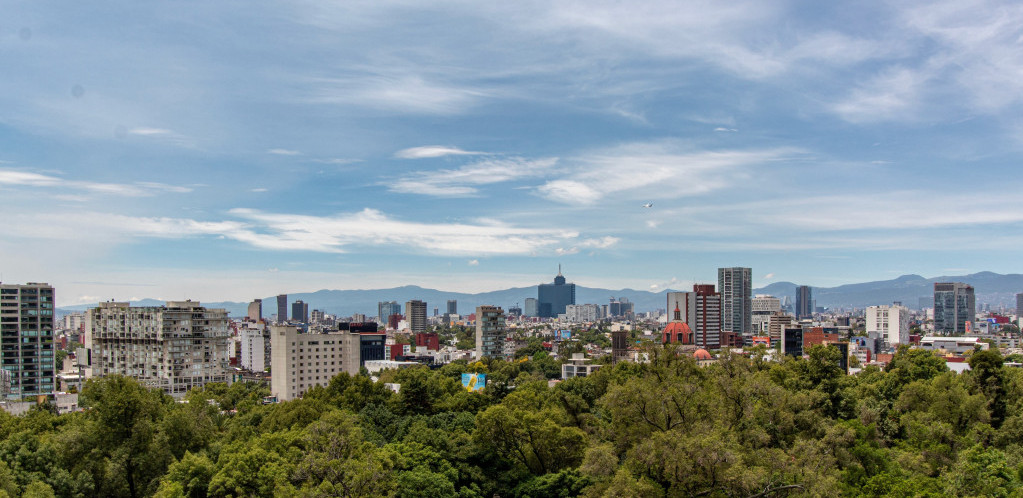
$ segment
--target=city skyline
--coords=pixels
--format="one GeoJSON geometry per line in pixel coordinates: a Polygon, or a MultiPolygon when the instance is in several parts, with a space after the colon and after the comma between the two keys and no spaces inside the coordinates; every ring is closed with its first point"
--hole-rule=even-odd
{"type": "Polygon", "coordinates": [[[0,83],[0,196],[6,203],[0,247],[0,281],[15,283],[46,281],[55,287],[58,306],[137,298],[245,301],[290,292],[417,285],[470,292],[539,284],[560,262],[580,285],[660,291],[713,282],[716,267],[753,267],[753,288],[781,281],[821,287],[914,274],[930,277],[978,272],[1023,273],[1016,251],[1023,213],[1015,198],[1023,135],[1020,37],[1023,11],[1010,2],[948,2],[855,5],[614,3],[560,4],[254,4],[241,17],[233,4],[76,6],[22,3],[7,9],[0,31],[0,63],[11,69],[0,83]]]}

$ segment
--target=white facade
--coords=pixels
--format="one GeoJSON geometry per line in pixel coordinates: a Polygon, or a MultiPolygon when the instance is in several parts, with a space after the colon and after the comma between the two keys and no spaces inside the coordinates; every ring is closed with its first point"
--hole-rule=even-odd
{"type": "Polygon", "coordinates": [[[592,322],[600,319],[600,306],[593,304],[587,304],[575,305],[571,304],[566,306],[565,319],[570,322],[592,322]]]}
{"type": "Polygon", "coordinates": [[[250,322],[246,322],[238,332],[240,343],[240,355],[239,364],[245,369],[256,372],[263,372],[269,366],[270,358],[270,343],[265,324],[261,322],[254,323],[250,322]]]}
{"type": "Polygon", "coordinates": [[[883,339],[891,346],[909,343],[909,327],[910,313],[907,307],[891,305],[871,306],[866,308],[866,333],[874,332],[879,333],[883,339]]]}
{"type": "Polygon", "coordinates": [[[314,385],[326,386],[333,377],[345,371],[345,362],[343,348],[343,334],[339,332],[329,333],[300,333],[298,327],[287,325],[273,325],[270,332],[271,350],[271,394],[283,401],[298,398],[314,385]]]}

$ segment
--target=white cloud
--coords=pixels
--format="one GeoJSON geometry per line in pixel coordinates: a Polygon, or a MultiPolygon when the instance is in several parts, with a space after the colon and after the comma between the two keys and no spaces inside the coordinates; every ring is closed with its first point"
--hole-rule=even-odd
{"type": "Polygon", "coordinates": [[[526,178],[542,176],[552,171],[558,162],[557,158],[548,158],[533,160],[518,158],[484,160],[457,168],[415,172],[404,176],[395,181],[386,183],[391,191],[395,192],[448,197],[458,197],[471,196],[478,193],[477,186],[503,182],[526,178]]]}
{"type": "Polygon", "coordinates": [[[468,151],[456,147],[435,145],[415,147],[400,150],[393,155],[398,158],[407,159],[435,158],[452,155],[476,155],[485,154],[484,152],[468,151]]]}
{"type": "Polygon", "coordinates": [[[559,256],[569,255],[576,254],[580,251],[578,247],[564,248],[560,247],[555,250],[555,254],[559,256]]]}
{"type": "Polygon", "coordinates": [[[313,86],[309,100],[314,103],[337,104],[372,108],[380,111],[402,113],[447,115],[461,113],[474,105],[487,92],[466,86],[449,84],[416,74],[395,76],[364,76],[357,78],[316,79],[311,82],[313,86]]]}
{"type": "Polygon", "coordinates": [[[713,130],[716,132],[738,132],[738,130],[734,128],[733,128],[718,127],[713,130]]]}
{"type": "Polygon", "coordinates": [[[775,274],[773,273],[769,273],[765,275],[764,275],[763,279],[770,279],[774,278],[775,274]]]}
{"type": "Polygon", "coordinates": [[[467,262],[467,264],[470,266],[478,266],[479,264],[479,260],[477,259],[472,259],[467,262]]]}
{"type": "Polygon", "coordinates": [[[288,156],[296,156],[302,154],[300,151],[288,149],[280,148],[274,148],[266,150],[268,154],[288,156]]]}
{"type": "Polygon", "coordinates": [[[261,193],[268,192],[268,189],[266,188],[253,188],[249,190],[254,193],[261,193]]]}
{"type": "Polygon", "coordinates": [[[153,182],[139,182],[132,184],[121,184],[71,180],[66,180],[58,177],[22,171],[0,169],[0,185],[36,187],[44,188],[49,187],[67,190],[80,190],[100,194],[109,194],[133,197],[148,196],[158,192],[185,193],[191,192],[193,188],[153,182]]]}
{"type": "Polygon", "coordinates": [[[171,130],[159,128],[140,127],[138,128],[132,128],[127,131],[128,134],[146,136],[170,135],[174,133],[171,130]]]}
{"type": "Polygon", "coordinates": [[[673,142],[635,143],[582,155],[567,162],[577,165],[563,178],[550,181],[537,189],[541,195],[557,202],[582,205],[593,204],[612,194],[632,198],[675,198],[695,195],[723,188],[733,183],[750,168],[764,166],[802,153],[795,149],[739,150],[708,151],[694,150],[673,142]]]}

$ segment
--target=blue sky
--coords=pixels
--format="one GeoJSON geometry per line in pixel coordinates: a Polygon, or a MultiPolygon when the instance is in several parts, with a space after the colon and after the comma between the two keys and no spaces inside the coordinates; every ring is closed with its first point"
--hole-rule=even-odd
{"type": "Polygon", "coordinates": [[[0,32],[0,186],[0,273],[4,282],[47,281],[57,286],[60,304],[143,297],[241,301],[283,292],[418,285],[471,293],[550,280],[560,262],[570,281],[589,286],[657,290],[715,280],[718,266],[752,266],[757,286],[783,280],[823,287],[914,273],[930,276],[978,271],[1023,272],[1018,250],[1023,217],[1018,170],[1023,153],[1023,5],[1009,2],[617,2],[236,2],[92,3],[4,2],[0,32]]]}

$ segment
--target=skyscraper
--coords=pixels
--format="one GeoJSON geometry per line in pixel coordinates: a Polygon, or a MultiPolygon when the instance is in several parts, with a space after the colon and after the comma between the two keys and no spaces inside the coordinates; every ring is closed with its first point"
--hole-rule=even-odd
{"type": "Polygon", "coordinates": [[[1023,293],[1016,293],[1016,314],[1017,318],[1023,317],[1023,293]]]}
{"type": "Polygon", "coordinates": [[[476,311],[476,359],[487,357],[503,357],[504,343],[506,338],[505,319],[502,308],[494,306],[477,306],[476,311]]]}
{"type": "Polygon", "coordinates": [[[812,291],[811,287],[805,285],[797,286],[795,299],[796,307],[795,312],[797,319],[812,318],[813,314],[813,308],[812,291]]]}
{"type": "Polygon", "coordinates": [[[752,312],[752,269],[745,267],[718,268],[718,290],[721,296],[722,316],[722,331],[742,334],[745,340],[752,336],[751,318],[752,312]]]}
{"type": "Polygon", "coordinates": [[[898,305],[889,306],[870,306],[865,309],[865,329],[867,334],[876,333],[891,346],[909,343],[909,309],[898,305]]]}
{"type": "Polygon", "coordinates": [[[308,323],[308,310],[309,312],[308,304],[301,300],[296,300],[292,305],[292,320],[301,323],[308,323]]]}
{"type": "Polygon", "coordinates": [[[0,358],[2,369],[10,375],[10,393],[13,397],[53,393],[55,389],[54,318],[54,288],[45,283],[28,283],[24,285],[0,285],[0,358]]]}
{"type": "Polygon", "coordinates": [[[261,299],[254,299],[249,305],[247,311],[247,319],[254,321],[258,321],[262,320],[262,303],[261,299]]]}
{"type": "Polygon", "coordinates": [[[457,309],[457,300],[448,300],[447,303],[447,309],[446,314],[451,315],[456,315],[458,314],[457,309]]]}
{"type": "Polygon", "coordinates": [[[390,301],[388,302],[378,302],[378,320],[382,323],[387,324],[391,315],[401,315],[401,306],[395,301],[390,301]]]}
{"type": "Polygon", "coordinates": [[[410,330],[414,333],[425,332],[427,320],[427,303],[420,300],[412,300],[405,303],[405,311],[406,317],[410,330]]]}
{"type": "Polygon", "coordinates": [[[966,329],[966,322],[974,322],[976,306],[974,288],[966,283],[934,283],[934,328],[936,332],[959,334],[964,333],[966,329]]]}
{"type": "Polygon", "coordinates": [[[575,284],[566,284],[566,279],[562,274],[559,265],[559,272],[552,284],[540,284],[538,287],[538,295],[537,299],[538,311],[537,316],[548,318],[552,318],[564,313],[568,304],[575,304],[576,290],[575,284]]]}
{"type": "Polygon", "coordinates": [[[288,319],[287,298],[287,294],[277,295],[277,323],[285,323],[288,319]]]}

